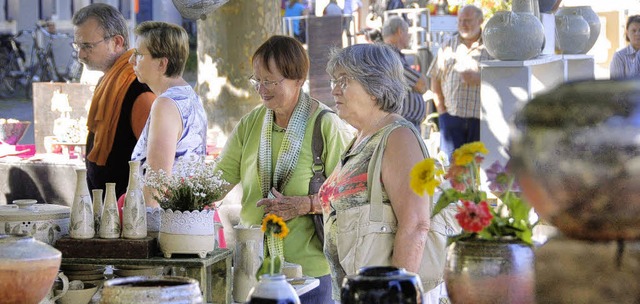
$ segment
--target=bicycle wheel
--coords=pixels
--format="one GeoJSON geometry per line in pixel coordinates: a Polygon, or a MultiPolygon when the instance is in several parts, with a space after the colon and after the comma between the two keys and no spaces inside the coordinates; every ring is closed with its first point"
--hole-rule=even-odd
{"type": "Polygon", "coordinates": [[[5,54],[4,58],[0,58],[0,97],[6,98],[15,96],[16,90],[18,83],[16,78],[19,71],[19,66],[15,54],[5,54]]]}

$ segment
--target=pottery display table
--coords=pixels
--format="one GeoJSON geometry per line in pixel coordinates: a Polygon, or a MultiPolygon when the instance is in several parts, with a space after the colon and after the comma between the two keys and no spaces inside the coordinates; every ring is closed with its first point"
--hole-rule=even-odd
{"type": "Polygon", "coordinates": [[[232,303],[232,296],[231,292],[232,284],[232,273],[231,269],[232,255],[232,251],[228,249],[216,249],[205,258],[201,259],[190,255],[175,255],[170,260],[159,256],[147,259],[96,258],[62,258],[62,265],[73,264],[112,265],[166,266],[172,267],[172,275],[184,276],[196,279],[200,282],[200,288],[206,301],[212,303],[232,303]]]}

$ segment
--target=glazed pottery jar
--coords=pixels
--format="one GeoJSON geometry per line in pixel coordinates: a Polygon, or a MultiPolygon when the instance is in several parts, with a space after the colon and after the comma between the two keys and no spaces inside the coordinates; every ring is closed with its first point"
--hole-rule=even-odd
{"type": "Polygon", "coordinates": [[[341,303],[347,304],[356,303],[423,303],[423,295],[422,284],[418,275],[408,272],[401,268],[387,266],[382,267],[364,267],[359,270],[357,275],[347,276],[341,288],[341,303]]]}
{"type": "Polygon", "coordinates": [[[198,281],[190,278],[177,276],[155,276],[150,277],[136,276],[113,279],[104,282],[100,303],[117,304],[128,304],[132,303],[143,304],[163,304],[186,303],[194,304],[203,303],[203,299],[198,281]]]}
{"type": "Polygon", "coordinates": [[[495,59],[509,61],[517,61],[530,59],[537,56],[541,53],[544,40],[544,33],[542,24],[539,19],[530,13],[520,13],[508,11],[497,11],[486,24],[481,35],[485,46],[489,54],[495,59]]]}
{"type": "Polygon", "coordinates": [[[197,254],[200,258],[204,258],[215,249],[215,239],[214,212],[212,209],[199,211],[174,211],[170,209],[160,209],[160,230],[158,234],[158,242],[160,249],[166,258],[171,258],[172,254],[197,254]]]}
{"type": "Polygon", "coordinates": [[[265,274],[260,277],[260,280],[256,286],[250,291],[248,304],[280,303],[287,304],[301,304],[300,300],[295,290],[286,280],[286,276],[282,274],[268,275],[270,274],[265,274]]]}
{"type": "Polygon", "coordinates": [[[533,250],[529,245],[515,241],[457,240],[450,245],[447,254],[447,260],[445,268],[445,279],[448,296],[452,303],[475,303],[480,304],[503,303],[513,303],[534,304],[534,255],[533,250]]]}
{"type": "Polygon", "coordinates": [[[99,230],[99,234],[100,238],[112,239],[119,238],[121,233],[121,226],[116,198],[115,189],[116,183],[106,183],[106,193],[104,201],[104,205],[102,209],[100,229],[99,230]]]}
{"type": "Polygon", "coordinates": [[[640,186],[640,142],[638,138],[640,131],[640,84],[637,80],[621,81],[598,80],[564,84],[544,94],[539,95],[529,102],[516,114],[510,142],[511,165],[517,175],[523,193],[540,217],[550,222],[569,238],[598,241],[640,239],[640,186]]]}
{"type": "Polygon", "coordinates": [[[4,205],[0,206],[0,233],[9,234],[16,234],[23,233],[33,236],[35,239],[50,245],[54,245],[57,240],[69,234],[70,214],[71,207],[49,204],[36,204],[37,200],[28,199],[23,200],[14,200],[12,205],[4,205]]]}
{"type": "Polygon", "coordinates": [[[62,255],[60,251],[42,242],[35,240],[33,237],[22,234],[8,235],[0,234],[0,302],[7,303],[35,304],[44,299],[51,288],[57,275],[61,262],[62,255]]]}
{"type": "Polygon", "coordinates": [[[585,49],[590,37],[590,28],[588,24],[581,15],[561,15],[555,17],[556,23],[556,49],[562,54],[581,54],[585,49]]]}
{"type": "Polygon", "coordinates": [[[563,7],[559,9],[556,13],[556,17],[560,16],[569,15],[579,15],[583,17],[585,21],[589,24],[590,29],[589,38],[584,49],[579,53],[585,54],[594,46],[599,36],[601,28],[600,20],[598,16],[593,9],[589,6],[577,6],[575,7],[563,7]]]}

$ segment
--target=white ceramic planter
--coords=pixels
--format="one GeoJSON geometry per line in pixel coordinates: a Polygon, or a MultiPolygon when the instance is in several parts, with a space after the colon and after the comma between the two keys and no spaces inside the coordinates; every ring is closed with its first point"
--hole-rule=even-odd
{"type": "Polygon", "coordinates": [[[204,258],[207,254],[215,249],[215,237],[214,210],[192,211],[184,211],[160,210],[160,228],[158,236],[158,242],[161,250],[166,258],[171,258],[172,254],[198,254],[199,258],[204,258]]]}

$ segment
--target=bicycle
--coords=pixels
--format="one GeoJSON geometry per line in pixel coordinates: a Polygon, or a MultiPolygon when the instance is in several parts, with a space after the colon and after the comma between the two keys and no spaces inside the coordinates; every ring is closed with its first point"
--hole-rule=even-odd
{"type": "Polygon", "coordinates": [[[5,34],[0,35],[0,97],[14,97],[16,90],[19,85],[26,86],[27,80],[29,73],[28,69],[25,64],[25,54],[20,47],[21,43],[16,39],[26,33],[31,34],[30,31],[22,30],[17,35],[5,34]]]}

